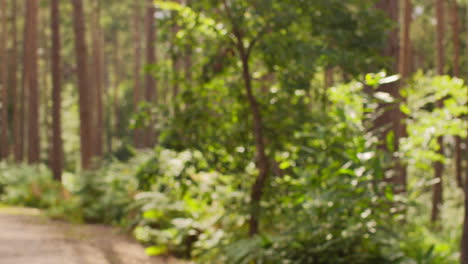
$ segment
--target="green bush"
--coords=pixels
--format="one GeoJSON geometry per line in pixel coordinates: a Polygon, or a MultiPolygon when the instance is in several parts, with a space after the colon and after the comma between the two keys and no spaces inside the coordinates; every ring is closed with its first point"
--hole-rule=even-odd
{"type": "Polygon", "coordinates": [[[0,163],[0,198],[3,203],[20,206],[32,207],[45,209],[48,216],[55,218],[60,218],[75,222],[82,222],[82,213],[77,200],[69,191],[61,186],[61,184],[53,179],[52,174],[44,165],[28,165],[24,164],[18,165],[8,165],[5,163],[0,163]]]}
{"type": "Polygon", "coordinates": [[[14,165],[10,166],[5,163],[0,163],[0,183],[1,197],[2,201],[9,204],[43,208],[47,208],[58,203],[59,198],[61,195],[61,189],[60,184],[53,180],[51,172],[43,165],[14,165]]]}
{"type": "Polygon", "coordinates": [[[71,176],[69,187],[71,193],[78,201],[79,206],[82,210],[84,219],[89,222],[95,222],[121,225],[128,227],[135,223],[137,216],[137,209],[133,208],[134,197],[138,192],[138,181],[135,176],[141,164],[145,164],[152,156],[152,152],[140,152],[128,161],[124,162],[115,160],[109,162],[98,169],[93,171],[71,176]]]}

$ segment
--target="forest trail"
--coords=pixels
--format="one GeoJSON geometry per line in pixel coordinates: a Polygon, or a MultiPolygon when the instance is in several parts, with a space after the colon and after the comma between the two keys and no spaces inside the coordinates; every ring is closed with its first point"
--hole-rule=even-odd
{"type": "Polygon", "coordinates": [[[0,263],[5,264],[162,264],[166,263],[174,264],[178,262],[162,258],[152,258],[145,255],[143,247],[128,237],[119,233],[115,228],[99,225],[77,225],[59,221],[50,220],[40,214],[40,210],[19,208],[0,208],[0,263]]]}

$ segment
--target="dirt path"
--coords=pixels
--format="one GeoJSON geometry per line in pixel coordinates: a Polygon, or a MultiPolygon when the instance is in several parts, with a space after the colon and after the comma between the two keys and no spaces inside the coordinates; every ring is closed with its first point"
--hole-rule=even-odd
{"type": "Polygon", "coordinates": [[[177,261],[160,258],[151,258],[145,255],[143,247],[122,234],[118,234],[118,230],[109,227],[97,225],[75,225],[58,221],[52,221],[40,215],[39,211],[32,209],[8,208],[0,208],[0,263],[5,264],[152,264],[177,263],[177,261]]]}

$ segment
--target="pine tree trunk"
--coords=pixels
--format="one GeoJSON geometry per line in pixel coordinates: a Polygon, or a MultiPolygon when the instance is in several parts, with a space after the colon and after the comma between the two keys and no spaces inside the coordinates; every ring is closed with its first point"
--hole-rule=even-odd
{"type": "MultiPolygon", "coordinates": [[[[27,136],[28,116],[28,95],[29,97],[28,80],[29,65],[28,60],[29,60],[28,51],[28,42],[29,37],[28,33],[30,20],[25,19],[23,30],[23,43],[22,66],[22,75],[20,97],[21,101],[20,124],[20,148],[20,156],[22,161],[27,161],[26,151],[28,140],[27,136]]],[[[27,6],[28,0],[25,0],[26,5],[22,6],[27,6]]],[[[26,13],[26,7],[25,9],[23,13],[26,13]]]]}
{"type": "Polygon", "coordinates": [[[62,168],[63,164],[63,145],[61,131],[61,60],[60,53],[61,49],[60,36],[60,17],[59,4],[60,0],[51,0],[51,28],[52,36],[51,59],[52,81],[52,115],[53,119],[52,124],[52,140],[51,163],[52,170],[55,180],[61,181],[62,168]]]}
{"type": "MultiPolygon", "coordinates": [[[[387,151],[396,152],[399,150],[399,144],[402,128],[402,115],[398,103],[380,103],[378,108],[382,109],[382,114],[376,118],[373,129],[376,133],[381,143],[380,148],[387,151]],[[388,149],[386,144],[389,133],[394,133],[392,150],[388,149]]],[[[401,54],[407,56],[400,47],[400,34],[398,25],[400,20],[399,7],[399,1],[391,0],[382,0],[377,3],[377,7],[386,13],[388,17],[395,25],[393,29],[389,32],[389,36],[387,40],[387,44],[382,51],[382,56],[393,58],[393,63],[389,67],[389,74],[395,74],[400,72],[401,58],[401,54]]],[[[390,182],[396,186],[395,191],[400,192],[404,191],[404,180],[403,168],[397,156],[393,155],[393,161],[394,165],[392,168],[395,172],[395,176],[390,179],[390,182]]],[[[390,94],[393,98],[402,99],[399,92],[400,83],[389,83],[391,84],[386,84],[379,88],[378,92],[385,92],[390,94]]]]}
{"type": "MultiPolygon", "coordinates": [[[[192,45],[187,44],[184,48],[184,73],[185,80],[187,87],[190,87],[192,83],[192,57],[193,49],[192,45]]],[[[189,7],[191,6],[191,0],[186,0],[185,4],[189,7]]]]}
{"type": "Polygon", "coordinates": [[[50,59],[51,57],[49,43],[50,39],[47,32],[50,30],[50,21],[48,21],[51,12],[42,12],[39,18],[40,20],[39,24],[40,28],[39,35],[39,49],[43,51],[39,54],[38,63],[39,80],[40,82],[39,86],[41,87],[40,100],[39,104],[41,108],[40,117],[41,117],[39,129],[39,134],[47,140],[41,141],[45,143],[40,145],[42,152],[47,154],[47,159],[44,161],[50,167],[51,165],[49,161],[52,149],[52,145],[50,144],[52,141],[52,111],[50,102],[51,96],[51,91],[49,91],[49,83],[48,85],[49,72],[51,68],[50,63],[50,59]]]}
{"type": "MultiPolygon", "coordinates": [[[[142,32],[141,17],[141,7],[139,3],[135,3],[135,7],[133,21],[134,30],[133,34],[134,54],[134,98],[135,112],[139,111],[138,110],[138,106],[142,101],[143,98],[142,93],[141,70],[141,53],[142,49],[141,36],[142,32]]],[[[143,131],[140,129],[134,129],[134,144],[136,148],[144,148],[143,135],[143,131]]]]}
{"type": "Polygon", "coordinates": [[[18,84],[18,80],[17,76],[18,72],[18,65],[17,48],[19,44],[17,34],[17,1],[12,1],[12,23],[11,37],[13,44],[11,55],[11,86],[13,105],[13,145],[14,159],[18,164],[21,160],[21,148],[22,144],[21,125],[22,120],[21,115],[21,111],[23,103],[20,90],[18,84]]]}
{"type": "Polygon", "coordinates": [[[114,122],[112,128],[114,131],[113,135],[118,138],[120,134],[120,127],[119,98],[119,88],[121,81],[121,75],[123,74],[121,70],[121,64],[120,55],[121,51],[120,46],[120,36],[117,31],[115,35],[114,58],[114,73],[115,79],[114,77],[113,101],[113,114],[114,122]]]}
{"type": "MultiPolygon", "coordinates": [[[[401,88],[406,80],[410,75],[411,43],[410,34],[412,7],[410,0],[403,0],[403,9],[402,32],[401,47],[399,51],[399,63],[398,65],[400,74],[402,79],[398,86],[401,88]]],[[[403,138],[407,136],[405,117],[404,113],[400,109],[400,105],[404,102],[405,98],[403,97],[398,89],[396,96],[398,104],[395,110],[394,126],[395,128],[395,139],[398,140],[396,146],[396,150],[399,151],[399,141],[403,138]]],[[[398,187],[397,192],[406,192],[407,186],[407,168],[398,157],[394,158],[397,175],[394,182],[398,187]]]]}
{"type": "MultiPolygon", "coordinates": [[[[172,54],[172,64],[173,80],[173,84],[172,101],[175,107],[175,101],[179,93],[180,85],[179,83],[181,63],[180,60],[180,53],[178,52],[177,45],[177,34],[179,31],[179,27],[177,24],[177,15],[178,14],[174,13],[174,18],[172,22],[173,24],[171,29],[173,38],[173,40],[171,44],[172,54]]],[[[175,0],[176,3],[180,3],[180,0],[175,0]]]]}
{"type": "MultiPolygon", "coordinates": [[[[468,264],[468,177],[465,177],[463,185],[464,193],[464,218],[462,235],[461,242],[461,259],[460,263],[463,264],[468,264]]],[[[466,166],[465,170],[465,174],[468,175],[468,166],[466,166]]],[[[468,144],[468,139],[466,139],[466,144],[468,144]]],[[[468,153],[467,155],[466,153],[467,157],[468,159],[468,153]]]]}
{"type": "MultiPolygon", "coordinates": [[[[452,11],[452,29],[454,54],[453,61],[453,77],[460,77],[460,26],[457,0],[453,0],[452,11]]],[[[455,166],[456,180],[458,187],[463,188],[462,163],[462,141],[460,136],[455,137],[455,166]]]]}
{"type": "MultiPolygon", "coordinates": [[[[465,177],[463,180],[462,164],[461,166],[462,160],[461,137],[456,137],[456,178],[458,186],[464,190],[464,215],[463,228],[461,242],[461,250],[460,248],[461,255],[460,264],[468,264],[468,166],[465,167],[465,177]]],[[[460,74],[460,44],[459,31],[460,29],[458,11],[458,5],[456,0],[454,0],[453,5],[452,15],[453,19],[453,25],[454,63],[453,67],[454,71],[454,76],[459,78],[460,74]]],[[[468,161],[468,152],[465,157],[468,161]]],[[[468,139],[466,139],[466,144],[468,144],[468,139]]]]}
{"type": "Polygon", "coordinates": [[[0,125],[1,129],[0,136],[0,160],[8,158],[9,153],[9,131],[8,108],[9,104],[8,81],[8,53],[7,48],[8,22],[7,17],[8,17],[6,5],[8,0],[0,0],[1,32],[1,38],[3,39],[0,43],[0,51],[1,67],[0,71],[1,85],[1,112],[0,125]]]}
{"type": "MultiPolygon", "coordinates": [[[[156,52],[155,48],[156,36],[156,30],[154,14],[156,11],[152,0],[147,0],[148,5],[147,10],[147,14],[146,18],[147,20],[147,24],[146,53],[147,65],[152,65],[156,64],[156,52]]],[[[153,76],[151,72],[146,73],[145,84],[146,85],[145,96],[146,101],[150,103],[157,103],[157,85],[156,80],[153,76]]],[[[154,144],[156,135],[152,126],[155,124],[150,124],[150,128],[147,128],[145,138],[146,138],[145,143],[146,147],[152,147],[154,144]]]]}
{"type": "Polygon", "coordinates": [[[97,157],[102,156],[103,152],[103,133],[104,129],[103,116],[103,82],[102,49],[102,31],[100,23],[100,4],[98,1],[94,1],[95,7],[93,13],[93,17],[92,21],[93,27],[92,33],[93,45],[93,73],[94,101],[95,105],[93,107],[97,110],[95,111],[94,126],[94,151],[93,156],[97,157]]]}
{"type": "MultiPolygon", "coordinates": [[[[460,263],[463,264],[468,264],[468,177],[465,176],[463,184],[464,196],[464,215],[463,228],[461,242],[461,259],[460,263]]],[[[465,174],[468,175],[468,166],[466,166],[465,169],[465,174]]],[[[468,143],[468,137],[465,142],[467,145],[468,143]]],[[[466,157],[468,160],[468,153],[466,153],[466,157]]]]}
{"type": "MultiPolygon", "coordinates": [[[[468,177],[465,177],[464,188],[465,197],[464,200],[464,218],[462,235],[461,244],[461,259],[460,263],[463,264],[468,264],[468,177]]],[[[468,169],[464,172],[468,175],[468,169]]],[[[468,139],[467,142],[468,144],[468,139]]]]}
{"type": "MultiPolygon", "coordinates": [[[[436,57],[437,75],[444,75],[444,48],[443,44],[444,38],[444,0],[436,0],[436,18],[437,22],[436,37],[436,57]]],[[[444,166],[442,162],[438,161],[434,163],[434,168],[435,178],[438,182],[433,185],[433,195],[432,204],[431,221],[436,222],[440,217],[440,209],[442,205],[443,201],[443,187],[442,177],[444,166]]],[[[437,153],[444,156],[444,146],[443,137],[439,137],[437,141],[438,141],[439,149],[437,153]]],[[[441,100],[437,102],[437,107],[443,107],[443,103],[441,100]]]]}
{"type": "Polygon", "coordinates": [[[26,0],[26,7],[27,33],[27,40],[26,45],[27,51],[26,55],[27,63],[26,70],[27,68],[28,102],[28,159],[28,163],[38,163],[40,159],[40,153],[39,122],[39,102],[40,94],[39,96],[38,69],[38,57],[37,53],[38,47],[38,27],[39,1],[30,1],[26,0]]]}
{"type": "Polygon", "coordinates": [[[324,71],[324,89],[323,93],[322,102],[323,109],[325,112],[328,104],[328,98],[327,93],[328,95],[328,89],[333,85],[334,79],[333,81],[333,76],[334,72],[332,67],[326,67],[324,71]]]}
{"type": "Polygon", "coordinates": [[[87,50],[85,38],[85,27],[83,5],[82,0],[72,0],[73,10],[73,15],[74,23],[73,21],[75,40],[75,50],[76,54],[78,79],[79,103],[80,126],[81,163],[84,170],[91,169],[93,152],[91,139],[92,135],[92,117],[90,101],[91,103],[91,92],[88,86],[89,85],[87,69],[87,50]]]}

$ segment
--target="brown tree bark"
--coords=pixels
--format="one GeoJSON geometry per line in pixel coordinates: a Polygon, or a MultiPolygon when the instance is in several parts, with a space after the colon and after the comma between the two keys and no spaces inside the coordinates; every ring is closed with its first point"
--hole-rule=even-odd
{"type": "MultiPolygon", "coordinates": [[[[184,76],[187,87],[190,87],[192,83],[192,58],[193,48],[191,45],[187,44],[184,48],[184,76]]],[[[191,6],[191,0],[186,0],[185,5],[189,7],[191,6]]]]}
{"type": "Polygon", "coordinates": [[[93,156],[97,157],[102,156],[103,152],[103,137],[104,133],[103,110],[103,63],[102,40],[102,30],[100,22],[100,5],[99,1],[94,1],[93,15],[92,20],[93,27],[92,34],[93,43],[92,47],[93,59],[93,81],[94,93],[93,100],[95,111],[95,115],[93,121],[94,128],[93,145],[93,156]]]}
{"type": "Polygon", "coordinates": [[[77,65],[79,98],[80,129],[81,162],[83,170],[91,169],[93,150],[91,145],[92,129],[92,117],[90,101],[91,101],[91,92],[89,88],[89,83],[87,69],[87,50],[85,38],[85,27],[83,5],[82,0],[72,0],[73,10],[73,21],[75,40],[75,53],[77,65]]]}
{"type": "MultiPolygon", "coordinates": [[[[453,77],[460,77],[460,26],[457,0],[453,0],[452,7],[452,23],[453,47],[454,51],[453,58],[453,77]]],[[[458,187],[463,188],[462,163],[462,141],[460,136],[455,137],[455,168],[456,180],[458,187]]]]}
{"type": "MultiPolygon", "coordinates": [[[[465,177],[463,180],[462,164],[461,166],[462,160],[461,137],[456,137],[456,178],[458,186],[464,190],[464,217],[462,233],[460,253],[460,264],[468,264],[468,166],[465,167],[465,177]]],[[[459,24],[458,7],[457,0],[453,0],[453,7],[452,11],[453,23],[453,29],[454,60],[453,71],[455,77],[460,77],[460,51],[459,24]]],[[[468,160],[468,153],[466,153],[465,159],[468,160]]],[[[468,144],[468,137],[465,143],[468,144]]]]}
{"type": "MultiPolygon", "coordinates": [[[[177,22],[177,14],[174,14],[173,24],[171,29],[173,37],[173,40],[171,44],[172,54],[172,61],[173,83],[172,100],[174,104],[177,97],[179,93],[180,87],[180,71],[181,65],[180,54],[178,50],[177,49],[177,34],[180,30],[178,25],[177,22]]],[[[175,0],[176,3],[180,3],[180,0],[175,0]]]]}
{"type": "Polygon", "coordinates": [[[28,163],[38,163],[40,159],[40,154],[39,121],[39,100],[38,63],[37,48],[38,50],[38,29],[39,1],[26,0],[26,27],[27,25],[26,55],[27,67],[26,65],[27,75],[26,73],[27,80],[26,80],[28,87],[28,134],[28,163]]]}
{"type": "Polygon", "coordinates": [[[23,103],[20,90],[18,84],[17,71],[18,73],[18,65],[17,48],[19,44],[18,40],[17,31],[17,1],[12,1],[11,10],[12,21],[11,22],[11,38],[13,42],[13,45],[11,53],[11,74],[10,74],[13,105],[13,144],[14,160],[18,163],[22,160],[21,153],[22,142],[21,127],[22,118],[21,117],[21,111],[23,103]]]}
{"type": "MultiPolygon", "coordinates": [[[[22,75],[20,97],[22,102],[20,112],[20,146],[20,155],[22,162],[27,160],[26,150],[28,141],[27,133],[28,101],[29,92],[28,85],[28,79],[29,65],[28,60],[29,58],[27,45],[29,37],[28,33],[30,20],[25,19],[23,30],[23,38],[22,45],[23,43],[22,66],[22,75]]],[[[26,16],[27,9],[24,7],[24,15],[26,16]]],[[[24,1],[27,2],[27,0],[24,1]]]]}
{"type": "MultiPolygon", "coordinates": [[[[461,242],[461,250],[460,248],[461,256],[460,263],[463,264],[468,264],[468,166],[466,166],[465,169],[465,176],[463,184],[464,196],[464,215],[463,228],[461,242]]],[[[465,152],[465,157],[468,161],[468,152],[465,152]]],[[[468,137],[465,142],[467,145],[468,143],[468,137]]]]}
{"type": "Polygon", "coordinates": [[[117,137],[119,136],[120,124],[119,92],[119,88],[121,81],[121,77],[123,74],[121,67],[121,58],[120,35],[117,31],[115,34],[114,49],[114,77],[115,75],[114,82],[114,87],[112,96],[113,108],[112,106],[113,112],[113,116],[114,122],[112,126],[114,131],[113,135],[117,137]]]}
{"type": "Polygon", "coordinates": [[[231,21],[235,38],[235,47],[241,60],[242,70],[242,74],[247,100],[252,116],[252,131],[254,138],[256,155],[255,160],[259,173],[255,180],[251,190],[250,200],[249,236],[254,236],[260,232],[261,200],[270,175],[269,166],[269,160],[266,153],[266,141],[263,130],[263,120],[259,104],[254,94],[253,89],[252,78],[250,70],[250,60],[251,52],[261,35],[257,36],[257,40],[252,40],[246,47],[245,39],[241,30],[235,22],[229,6],[226,0],[224,0],[223,4],[228,16],[231,21]]]}
{"type": "Polygon", "coordinates": [[[41,153],[46,153],[48,156],[44,162],[51,168],[50,160],[52,148],[52,119],[51,96],[51,91],[48,82],[51,67],[50,64],[51,58],[49,41],[50,43],[51,37],[47,35],[50,28],[50,9],[49,12],[42,12],[39,18],[39,40],[38,49],[43,51],[38,54],[38,68],[39,86],[41,89],[39,105],[40,105],[40,118],[39,125],[40,123],[39,134],[47,140],[41,141],[46,144],[41,144],[41,153]]]}
{"type": "MultiPolygon", "coordinates": [[[[464,198],[464,218],[462,235],[461,242],[461,256],[460,263],[463,264],[468,264],[468,177],[465,177],[465,180],[463,185],[465,197],[464,198]]],[[[466,175],[468,175],[468,165],[465,170],[466,175]]],[[[467,142],[468,144],[468,139],[467,142]]]]}
{"type": "Polygon", "coordinates": [[[1,66],[0,73],[1,77],[1,112],[0,125],[1,129],[0,136],[0,160],[8,158],[9,152],[9,131],[8,108],[9,104],[8,81],[8,53],[7,49],[8,29],[8,24],[7,17],[8,17],[6,5],[7,5],[7,0],[1,0],[0,4],[1,28],[1,38],[3,39],[0,43],[0,57],[2,61],[1,66]]]}
{"type": "MultiPolygon", "coordinates": [[[[436,18],[437,22],[436,33],[436,59],[437,75],[444,75],[444,58],[445,60],[443,43],[444,39],[444,25],[445,21],[444,14],[444,0],[435,0],[436,8],[436,18]]],[[[444,166],[442,162],[438,161],[434,163],[435,180],[438,180],[436,184],[433,185],[433,191],[431,219],[432,222],[436,222],[440,216],[440,208],[443,203],[443,187],[442,177],[444,166]]],[[[444,146],[443,137],[438,137],[439,150],[436,152],[441,155],[444,155],[444,146]]],[[[437,107],[443,107],[443,103],[441,100],[437,102],[437,107]]]]}
{"type": "MultiPolygon", "coordinates": [[[[134,55],[134,98],[135,112],[139,111],[138,110],[138,105],[142,102],[143,98],[142,88],[141,73],[141,60],[142,48],[141,37],[142,29],[141,16],[142,18],[141,10],[141,6],[139,3],[135,3],[133,21],[134,32],[133,33],[134,55]]],[[[134,129],[134,144],[136,148],[143,148],[144,146],[143,136],[144,136],[142,129],[134,129]]]]}
{"type": "Polygon", "coordinates": [[[333,85],[334,81],[334,72],[333,67],[327,66],[324,70],[324,87],[322,99],[322,107],[325,112],[328,104],[328,89],[333,85]]]}
{"type": "MultiPolygon", "coordinates": [[[[399,158],[393,154],[399,151],[399,142],[402,135],[402,120],[403,116],[399,108],[398,100],[402,100],[399,91],[401,83],[391,83],[383,85],[379,88],[378,92],[386,92],[398,101],[394,103],[379,103],[379,111],[380,115],[376,117],[373,130],[375,131],[381,143],[380,148],[389,152],[393,155],[392,159],[394,164],[391,169],[395,172],[393,177],[389,181],[395,185],[395,191],[399,193],[404,191],[405,182],[404,167],[401,166],[399,158]],[[388,149],[386,144],[389,133],[394,133],[392,149],[388,149]]],[[[377,4],[377,8],[385,12],[387,16],[396,25],[389,33],[386,45],[382,51],[382,55],[393,59],[393,63],[389,67],[389,74],[395,74],[401,72],[400,66],[403,65],[406,67],[406,61],[402,64],[400,61],[402,56],[407,57],[406,51],[400,48],[400,29],[399,25],[400,19],[399,1],[391,0],[380,0],[377,4]]]]}
{"type": "MultiPolygon", "coordinates": [[[[156,30],[154,14],[156,10],[152,0],[147,0],[147,13],[146,17],[147,21],[146,47],[146,60],[147,65],[152,65],[156,64],[156,52],[155,48],[156,36],[156,30]]],[[[151,72],[147,72],[145,76],[145,86],[146,84],[145,97],[146,101],[152,103],[157,103],[157,85],[156,80],[153,76],[151,72]]],[[[145,147],[152,147],[155,141],[156,136],[154,130],[150,127],[146,129],[145,142],[145,147]]]]}
{"type": "MultiPolygon", "coordinates": [[[[400,20],[399,9],[399,1],[391,0],[380,0],[375,7],[382,10],[395,25],[391,30],[388,35],[385,47],[382,49],[381,53],[383,57],[387,57],[393,59],[388,69],[390,75],[398,73],[400,46],[399,29],[398,24],[400,20]]],[[[381,148],[387,151],[387,147],[385,143],[388,134],[393,131],[395,136],[394,139],[393,149],[396,150],[398,146],[397,129],[396,123],[400,122],[394,118],[398,118],[397,111],[397,104],[393,103],[392,104],[382,103],[379,106],[379,111],[380,115],[375,118],[373,129],[382,143],[381,148]]],[[[396,99],[398,96],[398,83],[390,83],[380,87],[378,91],[388,93],[396,99]]]]}
{"type": "Polygon", "coordinates": [[[60,0],[51,0],[51,28],[52,36],[51,59],[52,83],[52,119],[53,117],[52,126],[52,141],[51,162],[51,166],[54,177],[56,180],[61,181],[61,177],[63,164],[63,145],[61,131],[61,58],[60,53],[61,49],[60,36],[60,17],[59,4],[60,0]]]}
{"type": "Polygon", "coordinates": [[[259,174],[255,181],[251,191],[251,209],[249,225],[249,235],[253,236],[259,233],[259,221],[261,208],[260,204],[267,181],[269,177],[269,163],[267,155],[266,155],[265,140],[263,132],[263,123],[259,105],[253,93],[252,79],[249,67],[250,53],[243,45],[242,38],[238,38],[237,48],[241,58],[242,66],[242,73],[247,96],[253,119],[253,132],[255,140],[257,169],[259,169],[259,174]]]}
{"type": "Polygon", "coordinates": [[[403,10],[402,31],[401,47],[399,50],[399,64],[398,64],[400,76],[404,79],[408,78],[410,74],[410,59],[411,61],[410,55],[411,51],[410,34],[411,19],[412,7],[410,0],[404,0],[402,8],[403,10]]]}
{"type": "MultiPolygon", "coordinates": [[[[401,42],[401,46],[399,50],[399,55],[398,66],[401,77],[401,82],[399,83],[399,87],[403,86],[411,72],[411,47],[410,32],[411,22],[412,6],[410,0],[403,0],[403,18],[401,24],[402,35],[401,42]]],[[[398,102],[395,111],[394,125],[395,129],[395,139],[398,140],[396,146],[396,150],[399,151],[399,141],[403,138],[407,136],[405,117],[404,113],[400,110],[400,106],[405,100],[398,89],[396,96],[398,102]]],[[[395,157],[396,178],[394,182],[398,185],[397,191],[402,192],[406,192],[407,184],[407,169],[405,164],[403,164],[399,157],[395,157]]]]}

